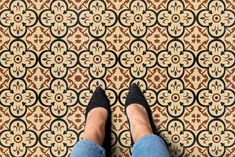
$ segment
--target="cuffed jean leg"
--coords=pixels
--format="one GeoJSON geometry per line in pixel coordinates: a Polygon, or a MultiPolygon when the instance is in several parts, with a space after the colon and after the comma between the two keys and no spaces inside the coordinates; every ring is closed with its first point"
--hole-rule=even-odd
{"type": "Polygon", "coordinates": [[[105,157],[105,149],[99,145],[94,142],[89,140],[83,140],[85,139],[81,140],[74,145],[72,152],[70,157],[105,157]]]}
{"type": "Polygon", "coordinates": [[[164,142],[162,138],[156,135],[152,134],[150,135],[146,135],[144,136],[135,143],[132,149],[132,157],[170,157],[170,154],[167,147],[164,142]]]}

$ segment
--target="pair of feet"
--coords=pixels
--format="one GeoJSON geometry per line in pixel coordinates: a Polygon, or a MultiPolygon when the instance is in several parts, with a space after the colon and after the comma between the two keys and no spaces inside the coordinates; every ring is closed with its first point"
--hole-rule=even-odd
{"type": "MultiPolygon", "coordinates": [[[[149,122],[148,110],[147,106],[148,106],[147,102],[144,96],[137,85],[133,84],[131,87],[126,100],[126,106],[125,108],[129,123],[131,134],[133,141],[134,142],[138,141],[141,137],[145,135],[151,134],[153,133],[150,121],[149,122]]],[[[108,107],[109,109],[108,101],[105,97],[104,91],[99,87],[97,87],[88,105],[86,115],[86,123],[83,138],[89,140],[93,141],[98,144],[102,145],[104,140],[105,134],[105,127],[107,119],[109,115],[109,112],[108,107]]]]}

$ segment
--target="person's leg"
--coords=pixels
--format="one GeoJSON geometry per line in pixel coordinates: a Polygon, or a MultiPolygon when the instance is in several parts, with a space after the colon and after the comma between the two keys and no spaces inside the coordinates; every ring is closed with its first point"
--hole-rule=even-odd
{"type": "Polygon", "coordinates": [[[170,157],[169,151],[168,151],[167,147],[161,137],[154,135],[149,120],[147,112],[144,107],[138,104],[132,104],[127,107],[127,115],[129,120],[131,133],[133,139],[135,143],[132,149],[132,156],[135,157],[170,157]]]}
{"type": "Polygon", "coordinates": [[[75,144],[70,157],[105,157],[105,152],[104,148],[99,145],[93,141],[82,139],[84,140],[81,140],[75,144]]]}
{"type": "Polygon", "coordinates": [[[71,157],[105,157],[106,151],[105,153],[105,149],[102,146],[105,136],[105,130],[107,118],[108,118],[109,104],[104,92],[100,87],[97,87],[87,107],[86,112],[86,120],[85,129],[83,135],[82,140],[81,140],[75,144],[73,150],[71,154],[71,157]]]}
{"type": "Polygon", "coordinates": [[[108,114],[107,110],[103,108],[99,107],[98,108],[94,108],[94,109],[90,111],[87,117],[85,128],[83,136],[83,138],[89,140],[93,141],[101,146],[104,140],[105,134],[105,126],[108,114]]]}
{"type": "Polygon", "coordinates": [[[126,104],[126,111],[130,126],[130,130],[133,142],[135,143],[133,147],[132,148],[132,153],[133,157],[170,157],[170,154],[163,140],[158,136],[153,134],[152,126],[151,126],[149,114],[151,114],[151,112],[147,102],[143,94],[140,90],[138,86],[134,83],[131,88],[127,97],[126,104]]]}
{"type": "Polygon", "coordinates": [[[150,134],[153,134],[151,126],[149,120],[148,115],[144,107],[136,103],[133,103],[127,107],[127,115],[129,120],[130,126],[130,130],[132,137],[134,141],[135,142],[139,140],[142,136],[150,134]]]}
{"type": "Polygon", "coordinates": [[[132,157],[169,157],[171,156],[167,147],[161,137],[160,137],[156,135],[153,134],[149,135],[145,135],[138,140],[134,145],[132,148],[132,157]]]}

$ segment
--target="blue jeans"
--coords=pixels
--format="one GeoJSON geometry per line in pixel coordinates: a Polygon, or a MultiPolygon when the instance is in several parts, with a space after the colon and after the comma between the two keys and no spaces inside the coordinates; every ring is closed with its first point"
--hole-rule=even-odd
{"type": "MultiPolygon", "coordinates": [[[[170,157],[170,154],[164,142],[161,138],[161,137],[151,134],[153,135],[146,135],[144,136],[135,143],[132,149],[132,156],[135,157],[170,157]]],[[[74,147],[72,152],[71,157],[105,157],[105,149],[99,145],[91,141],[87,140],[82,140],[78,142],[77,142],[74,147]]]]}

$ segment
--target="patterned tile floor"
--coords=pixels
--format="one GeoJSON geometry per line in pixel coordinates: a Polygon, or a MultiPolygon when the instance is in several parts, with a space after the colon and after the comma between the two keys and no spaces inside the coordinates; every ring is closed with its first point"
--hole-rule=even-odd
{"type": "Polygon", "coordinates": [[[0,157],[40,157],[52,156],[56,157],[69,156],[73,146],[81,137],[84,127],[84,112],[89,99],[96,86],[100,85],[105,88],[111,104],[113,113],[112,140],[112,157],[130,157],[130,135],[128,129],[127,119],[124,113],[125,96],[131,83],[135,82],[139,83],[149,103],[157,127],[160,134],[166,141],[173,156],[235,156],[235,96],[234,92],[235,88],[235,4],[234,0],[169,0],[91,0],[0,0],[0,7],[0,157]]]}

